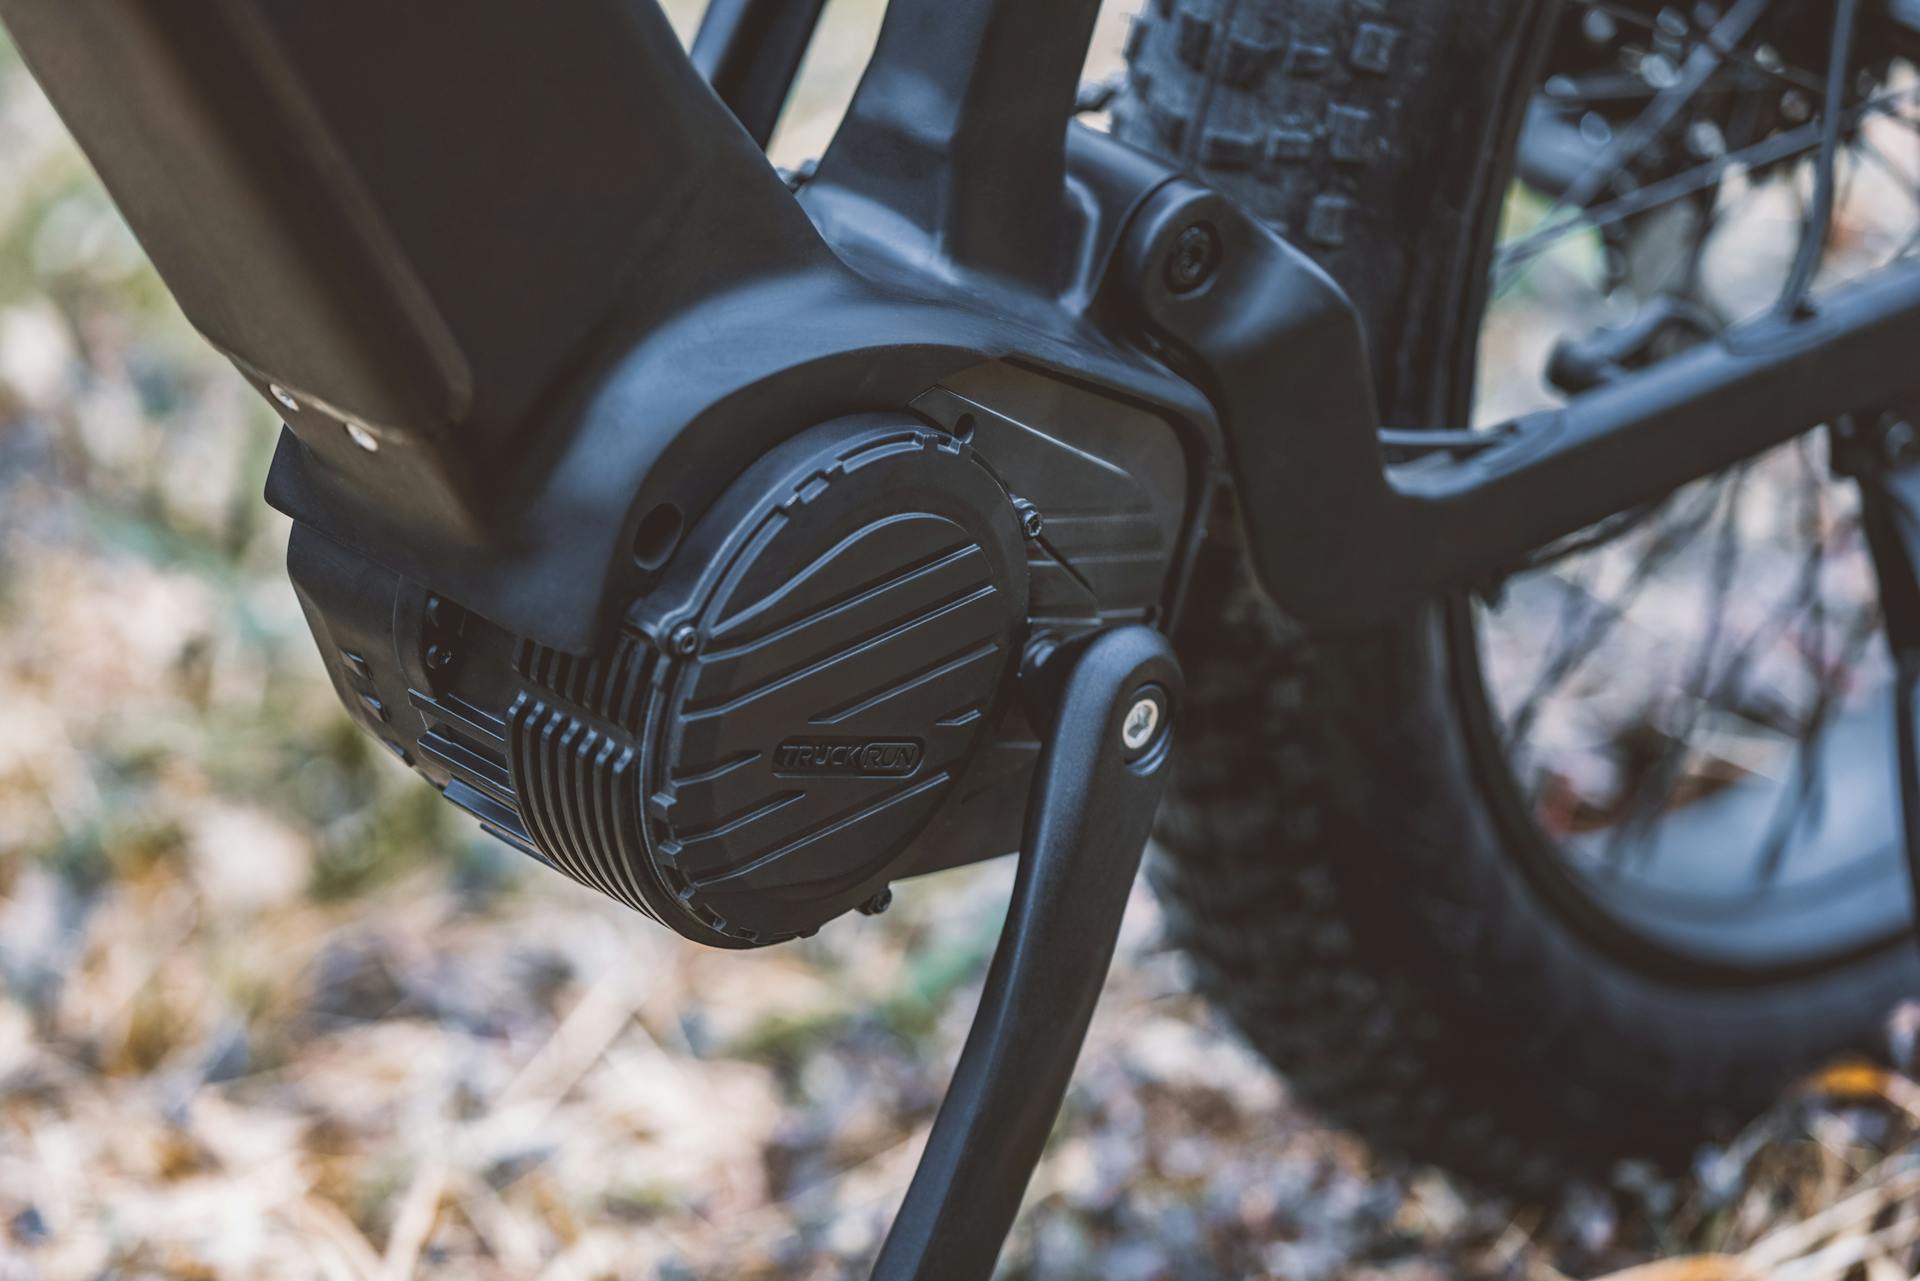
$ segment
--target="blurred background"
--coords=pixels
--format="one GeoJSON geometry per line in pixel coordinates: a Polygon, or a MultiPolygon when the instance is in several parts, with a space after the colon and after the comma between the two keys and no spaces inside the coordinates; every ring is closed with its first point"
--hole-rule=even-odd
{"type": "MultiPolygon", "coordinates": [[[[1000,924],[1010,864],[903,885],[894,910],[765,954],[704,952],[489,840],[348,724],[327,683],[281,568],[287,527],[258,497],[277,420],[184,323],[8,44],[0,36],[0,1278],[831,1278],[863,1275],[929,1128],[1000,924]]],[[[1795,1092],[1676,1181],[1630,1165],[1549,1205],[1519,1205],[1381,1158],[1290,1105],[1286,1089],[1193,998],[1142,889],[1063,1118],[1005,1258],[1007,1277],[1107,1279],[1596,1276],[1659,1258],[1695,1255],[1641,1276],[1906,1277],[1913,1231],[1886,1232],[1887,1213],[1920,1186],[1908,1156],[1920,1087],[1879,1069],[1844,1065],[1795,1092]]],[[[879,0],[836,0],[774,154],[788,163],[819,153],[871,47],[879,0]]],[[[1091,75],[1112,73],[1129,4],[1109,5],[1091,75]]],[[[673,4],[684,31],[698,5],[673,4]]]]}

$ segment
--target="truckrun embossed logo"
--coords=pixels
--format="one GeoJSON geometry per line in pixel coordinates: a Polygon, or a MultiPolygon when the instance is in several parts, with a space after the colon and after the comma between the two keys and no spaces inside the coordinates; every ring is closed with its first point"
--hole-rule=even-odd
{"type": "Polygon", "coordinates": [[[913,774],[922,760],[923,748],[921,742],[910,740],[845,740],[797,739],[782,743],[774,753],[774,769],[777,774],[813,775],[841,775],[859,777],[901,777],[913,774]]]}

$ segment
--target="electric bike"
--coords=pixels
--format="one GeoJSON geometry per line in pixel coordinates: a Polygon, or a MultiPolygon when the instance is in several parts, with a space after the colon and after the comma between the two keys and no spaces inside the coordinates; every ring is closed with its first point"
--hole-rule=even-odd
{"type": "Polygon", "coordinates": [[[818,162],[781,171],[765,155],[824,0],[713,0],[688,50],[651,0],[270,3],[241,0],[0,0],[4,23],[190,319],[285,420],[266,498],[294,520],[288,568],[334,686],[357,723],[498,839],[703,945],[769,947],[886,907],[897,882],[1017,852],[1014,897],[966,1048],[875,1276],[987,1277],[1064,1093],[1151,833],[1156,882],[1199,984],[1312,1104],[1386,1148],[1529,1190],[1628,1153],[1673,1156],[1825,1055],[1875,1045],[1884,1013],[1920,988],[1911,883],[1920,884],[1920,784],[1912,696],[1920,665],[1920,4],[1891,0],[1146,0],[1130,26],[1123,78],[1081,83],[1097,0],[894,0],[849,111],[818,162]]]}

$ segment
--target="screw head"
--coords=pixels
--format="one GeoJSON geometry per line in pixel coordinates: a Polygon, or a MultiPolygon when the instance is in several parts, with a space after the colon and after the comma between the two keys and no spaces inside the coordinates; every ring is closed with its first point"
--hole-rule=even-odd
{"type": "Polygon", "coordinates": [[[697,628],[691,623],[683,623],[674,629],[669,638],[669,643],[674,653],[684,657],[689,657],[697,653],[700,647],[700,638],[697,628]]]}
{"type": "Polygon", "coordinates": [[[365,452],[372,453],[378,452],[380,445],[376,436],[364,425],[348,420],[344,425],[347,434],[356,446],[365,452]]]}
{"type": "Polygon", "coordinates": [[[1221,257],[1221,248],[1217,231],[1209,224],[1201,222],[1189,225],[1176,236],[1165,265],[1165,278],[1168,288],[1178,294],[1192,292],[1207,282],[1218,267],[1221,257]]]}
{"type": "Polygon", "coordinates": [[[274,400],[285,409],[292,411],[298,411],[301,407],[299,401],[288,391],[277,383],[269,383],[269,391],[274,400]]]}
{"type": "Polygon", "coordinates": [[[1038,539],[1044,530],[1044,517],[1035,505],[1026,499],[1014,498],[1013,505],[1025,537],[1032,539],[1038,539]]]}
{"type": "Polygon", "coordinates": [[[1152,742],[1158,732],[1162,718],[1162,709],[1159,699],[1149,693],[1141,693],[1123,719],[1121,733],[1123,745],[1130,751],[1138,751],[1152,742]]]}
{"type": "Polygon", "coordinates": [[[876,916],[886,912],[891,906],[893,899],[893,892],[889,886],[880,890],[869,899],[859,905],[857,910],[863,915],[876,916]]]}
{"type": "Polygon", "coordinates": [[[425,661],[428,668],[434,671],[441,671],[447,668],[453,661],[454,653],[450,646],[440,644],[432,644],[425,650],[425,661]]]}

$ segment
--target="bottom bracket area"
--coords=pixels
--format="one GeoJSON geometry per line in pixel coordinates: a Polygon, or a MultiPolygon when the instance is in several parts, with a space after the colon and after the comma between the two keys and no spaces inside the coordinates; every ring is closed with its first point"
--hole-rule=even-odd
{"type": "Polygon", "coordinates": [[[570,656],[511,636],[304,529],[296,532],[289,559],[298,592],[343,697],[405,759],[491,830],[571,877],[650,914],[692,938],[721,946],[754,946],[803,935],[876,896],[895,877],[914,838],[946,804],[1004,703],[1028,623],[1027,547],[1011,497],[962,439],[917,423],[863,417],[814,427],[753,464],[684,537],[654,588],[636,603],[602,653],[570,656]]]}
{"type": "Polygon", "coordinates": [[[1021,657],[1037,634],[1054,641],[1127,623],[1165,624],[1203,524],[1208,471],[1193,469],[1175,425],[1144,409],[1005,362],[986,362],[926,390],[907,409],[816,424],[749,460],[698,510],[683,492],[635,496],[631,600],[592,653],[560,652],[509,631],[317,532],[297,525],[289,550],[289,572],[340,697],[358,722],[491,832],[555,869],[709,945],[749,948],[809,934],[836,916],[878,900],[892,880],[1016,849],[1040,743],[1021,699],[1012,697],[1021,657]]]}

